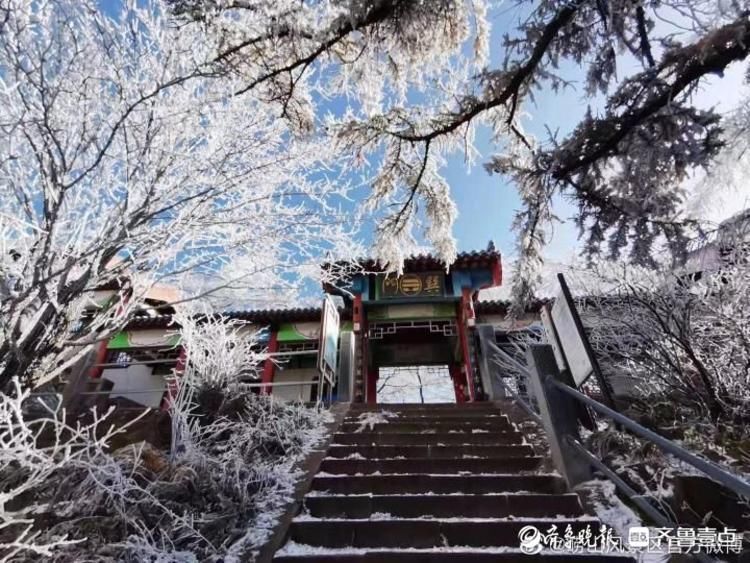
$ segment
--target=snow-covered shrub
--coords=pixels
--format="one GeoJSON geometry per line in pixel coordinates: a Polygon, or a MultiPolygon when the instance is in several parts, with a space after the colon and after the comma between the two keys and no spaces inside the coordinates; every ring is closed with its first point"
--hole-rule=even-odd
{"type": "MultiPolygon", "coordinates": [[[[37,554],[44,554],[48,560],[63,563],[90,561],[226,562],[253,559],[253,552],[266,540],[291,496],[300,473],[296,466],[323,437],[329,416],[325,411],[294,403],[282,403],[258,394],[242,382],[242,376],[254,372],[262,355],[253,349],[253,337],[233,324],[222,325],[222,316],[208,314],[197,320],[182,318],[186,365],[174,378],[175,399],[171,402],[172,428],[179,433],[169,453],[142,441],[111,452],[106,449],[106,439],[82,439],[81,454],[66,452],[60,461],[29,470],[34,478],[21,491],[29,494],[24,510],[30,514],[19,540],[29,544],[17,549],[13,561],[36,561],[37,554]]],[[[28,430],[16,449],[28,450],[28,458],[45,455],[44,446],[28,430]]],[[[9,460],[14,451],[3,452],[2,494],[11,480],[24,477],[9,460]]],[[[6,422],[0,432],[2,439],[15,428],[6,422]]],[[[9,420],[14,416],[13,408],[7,408],[9,420]]],[[[3,513],[4,524],[10,518],[3,513]]]]}
{"type": "Polygon", "coordinates": [[[234,391],[240,388],[243,380],[257,374],[262,361],[267,357],[261,352],[262,346],[258,338],[261,330],[246,323],[214,312],[204,304],[179,309],[173,317],[179,326],[180,339],[183,349],[183,361],[178,373],[174,373],[169,400],[170,413],[172,420],[172,456],[191,447],[197,430],[198,419],[193,411],[201,407],[207,417],[219,407],[226,391],[234,391]]]}
{"type": "Polygon", "coordinates": [[[702,448],[727,447],[740,455],[750,441],[747,425],[750,420],[750,253],[744,244],[734,244],[726,248],[720,267],[690,274],[677,270],[665,274],[639,272],[637,276],[623,275],[617,290],[599,298],[587,297],[583,307],[584,323],[590,327],[591,341],[608,378],[627,378],[629,389],[627,407],[645,423],[702,448]]]}
{"type": "Polygon", "coordinates": [[[232,561],[249,554],[267,539],[281,512],[289,500],[299,473],[295,466],[323,436],[327,414],[296,404],[285,404],[246,391],[239,394],[224,394],[216,413],[194,412],[202,422],[197,425],[194,445],[171,461],[167,454],[144,443],[131,445],[111,453],[101,448],[90,449],[88,453],[55,466],[32,483],[29,498],[34,498],[19,514],[29,514],[27,538],[33,537],[35,547],[18,550],[13,561],[36,561],[40,552],[50,561],[70,563],[84,561],[232,561]],[[58,549],[46,549],[47,544],[60,545],[58,549]]]}
{"type": "MultiPolygon", "coordinates": [[[[38,490],[56,481],[60,474],[69,468],[84,465],[101,453],[104,446],[115,434],[127,431],[127,427],[107,428],[109,412],[101,415],[93,411],[91,424],[68,425],[65,420],[65,413],[59,409],[59,401],[44,414],[30,419],[26,413],[28,403],[32,400],[30,389],[22,387],[18,379],[14,378],[8,393],[0,393],[0,562],[18,560],[25,555],[36,560],[39,556],[52,557],[56,548],[72,547],[79,539],[70,537],[64,532],[44,533],[36,527],[35,516],[46,511],[45,502],[37,498],[38,490]]],[[[47,406],[46,402],[40,402],[41,407],[47,406]]]]}

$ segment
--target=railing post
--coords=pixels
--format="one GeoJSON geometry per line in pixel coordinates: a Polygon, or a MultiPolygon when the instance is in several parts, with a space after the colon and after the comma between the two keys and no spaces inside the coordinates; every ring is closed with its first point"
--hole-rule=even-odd
{"type": "Polygon", "coordinates": [[[86,391],[90,383],[91,379],[90,374],[99,356],[99,350],[95,347],[74,364],[71,369],[69,378],[62,392],[62,405],[66,409],[67,414],[75,418],[81,413],[85,406],[86,396],[82,396],[80,393],[86,391]]]}
{"type": "Polygon", "coordinates": [[[355,368],[355,344],[354,333],[349,331],[340,333],[340,346],[339,359],[337,367],[337,401],[342,402],[354,402],[355,368]]]}
{"type": "Polygon", "coordinates": [[[579,440],[577,409],[574,400],[547,383],[547,378],[559,379],[560,375],[552,348],[548,345],[533,344],[528,347],[526,353],[530,376],[530,383],[538,404],[539,410],[548,439],[554,464],[561,472],[571,488],[577,484],[591,478],[591,470],[588,462],[582,459],[566,442],[566,436],[579,440]]]}
{"type": "MultiPolygon", "coordinates": [[[[491,364],[492,351],[490,347],[490,343],[495,344],[495,328],[491,325],[486,324],[476,325],[476,334],[479,341],[479,370],[482,383],[490,401],[507,398],[507,393],[504,386],[493,375],[496,367],[491,364]]],[[[502,378],[502,373],[497,375],[502,378]]]]}

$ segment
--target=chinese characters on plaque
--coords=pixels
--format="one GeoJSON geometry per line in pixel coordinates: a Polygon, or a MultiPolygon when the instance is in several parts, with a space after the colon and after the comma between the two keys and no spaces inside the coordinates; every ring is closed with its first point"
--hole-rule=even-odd
{"type": "Polygon", "coordinates": [[[423,273],[411,273],[405,274],[399,277],[393,276],[385,276],[380,279],[381,287],[380,298],[430,297],[441,297],[444,293],[444,274],[441,272],[427,272],[423,273]]]}

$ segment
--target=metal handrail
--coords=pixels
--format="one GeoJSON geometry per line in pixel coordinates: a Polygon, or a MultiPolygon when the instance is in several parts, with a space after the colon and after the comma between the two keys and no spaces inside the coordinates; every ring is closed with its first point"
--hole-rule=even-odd
{"type": "Polygon", "coordinates": [[[505,383],[501,377],[496,377],[503,386],[508,393],[510,394],[514,401],[518,403],[530,417],[532,417],[535,421],[541,425],[543,425],[543,421],[537,412],[536,413],[530,404],[526,401],[508,385],[505,383]]]}
{"type": "MultiPolygon", "coordinates": [[[[630,486],[611,469],[593,454],[578,441],[567,435],[566,443],[591,464],[599,470],[627,495],[629,499],[635,504],[654,521],[657,525],[667,528],[675,528],[679,525],[645,500],[645,496],[640,494],[630,486]]],[[[702,553],[693,553],[692,556],[702,563],[711,563],[716,560],[702,553]]]]}
{"type": "MultiPolygon", "coordinates": [[[[687,451],[673,442],[646,428],[627,417],[553,377],[548,375],[543,382],[556,388],[593,409],[599,413],[612,419],[635,434],[653,443],[664,451],[689,464],[742,497],[750,498],[750,483],[736,476],[715,464],[687,451]]],[[[658,525],[666,527],[675,527],[675,522],[647,501],[645,495],[639,493],[629,485],[613,470],[577,440],[569,435],[564,437],[564,442],[588,463],[602,473],[636,505],[658,525]]],[[[501,355],[511,362],[513,366],[528,377],[532,376],[531,371],[491,342],[487,342],[495,355],[501,355]]],[[[517,402],[536,420],[542,422],[542,418],[495,373],[498,380],[517,402]]],[[[698,560],[707,562],[711,559],[699,556],[698,560]]],[[[499,363],[493,358],[495,364],[499,363]]]]}
{"type": "Polygon", "coordinates": [[[312,350],[306,350],[286,351],[282,351],[264,354],[266,356],[270,358],[285,356],[290,356],[313,355],[318,355],[319,350],[316,349],[312,350]]]}
{"type": "Polygon", "coordinates": [[[578,441],[567,435],[566,443],[613,482],[619,488],[642,510],[651,517],[653,521],[661,526],[668,527],[673,527],[677,524],[646,501],[644,495],[639,493],[629,485],[602,461],[592,453],[578,441]]]}
{"type": "Polygon", "coordinates": [[[515,368],[522,372],[528,377],[530,376],[529,370],[509,354],[503,350],[494,343],[488,340],[487,344],[490,348],[495,354],[499,354],[503,356],[514,365],[515,368]]]}
{"type": "MultiPolygon", "coordinates": [[[[109,362],[92,364],[92,367],[109,368],[127,368],[136,365],[149,365],[176,364],[180,362],[181,358],[161,358],[163,359],[143,360],[131,360],[120,362],[109,362]]],[[[263,354],[270,358],[309,355],[318,355],[318,349],[311,350],[283,351],[263,354]]]]}
{"type": "MultiPolygon", "coordinates": [[[[514,368],[531,379],[540,378],[542,394],[546,395],[545,387],[553,387],[616,422],[618,429],[626,428],[638,436],[651,442],[661,449],[697,469],[715,481],[742,497],[750,500],[750,483],[738,477],[714,463],[701,458],[607,406],[591,398],[552,375],[530,370],[497,346],[495,342],[483,340],[494,355],[504,357],[514,368]]],[[[563,450],[567,447],[584,460],[589,466],[597,469],[658,525],[673,528],[676,524],[646,500],[646,496],[638,493],[600,459],[574,438],[577,433],[568,428],[558,439],[563,450]]],[[[505,383],[502,378],[498,378],[502,385],[515,398],[520,399],[505,383]]],[[[712,561],[709,557],[696,553],[697,559],[702,562],[712,561]]],[[[531,409],[522,401],[518,402],[528,411],[531,409]]],[[[500,364],[493,356],[494,364],[500,364]]],[[[553,423],[545,418],[541,421],[553,423]]]]}
{"type": "MultiPolygon", "coordinates": [[[[511,396],[525,411],[525,412],[541,425],[543,423],[542,419],[529,402],[524,399],[505,382],[503,377],[494,372],[494,376],[511,396]]],[[[514,365],[517,369],[528,377],[530,376],[528,369],[509,354],[489,340],[487,343],[492,352],[496,355],[499,354],[503,356],[514,365]]],[[[493,357],[492,362],[499,366],[499,362],[493,357]]]]}
{"type": "Polygon", "coordinates": [[[650,441],[666,452],[687,463],[733,491],[739,495],[750,499],[750,483],[732,474],[713,463],[703,459],[679,446],[673,442],[648,429],[625,416],[548,375],[545,381],[570,396],[586,404],[596,411],[614,420],[634,433],[650,441]]]}

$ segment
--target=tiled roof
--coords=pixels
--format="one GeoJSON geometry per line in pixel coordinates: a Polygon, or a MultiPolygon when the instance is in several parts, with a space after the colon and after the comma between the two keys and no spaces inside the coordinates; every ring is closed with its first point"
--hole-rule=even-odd
{"type": "Polygon", "coordinates": [[[232,311],[227,314],[230,318],[257,323],[280,322],[290,322],[319,321],[321,317],[321,309],[318,307],[308,307],[306,308],[272,309],[264,310],[232,311]]]}
{"type": "Polygon", "coordinates": [[[160,328],[173,327],[177,325],[173,321],[172,315],[164,314],[166,315],[158,315],[154,316],[140,315],[133,317],[127,324],[125,328],[128,329],[137,329],[160,328]]]}
{"type": "MultiPolygon", "coordinates": [[[[455,261],[449,268],[453,270],[482,269],[491,268],[500,260],[501,256],[499,252],[493,249],[481,251],[459,252],[455,261]]],[[[421,254],[406,258],[404,262],[404,272],[410,272],[443,270],[447,267],[442,260],[430,254],[421,254]]],[[[357,260],[357,264],[366,271],[383,271],[384,269],[376,259],[368,258],[357,260]]],[[[338,264],[344,265],[343,261],[338,264]]]]}
{"type": "MultiPolygon", "coordinates": [[[[229,318],[262,325],[286,322],[306,322],[319,321],[321,317],[321,308],[304,308],[274,309],[263,310],[231,311],[224,314],[229,318]]],[[[128,322],[125,329],[143,329],[172,327],[176,326],[171,315],[148,316],[144,315],[135,317],[128,322]]],[[[351,318],[351,310],[340,310],[341,318],[346,319],[351,318]]]]}
{"type": "MultiPolygon", "coordinates": [[[[474,303],[474,310],[476,315],[499,314],[507,314],[511,306],[511,301],[497,300],[493,300],[489,301],[478,301],[474,303]]],[[[551,300],[545,299],[531,301],[526,307],[526,312],[531,313],[539,313],[544,303],[551,303],[551,300]]]]}

